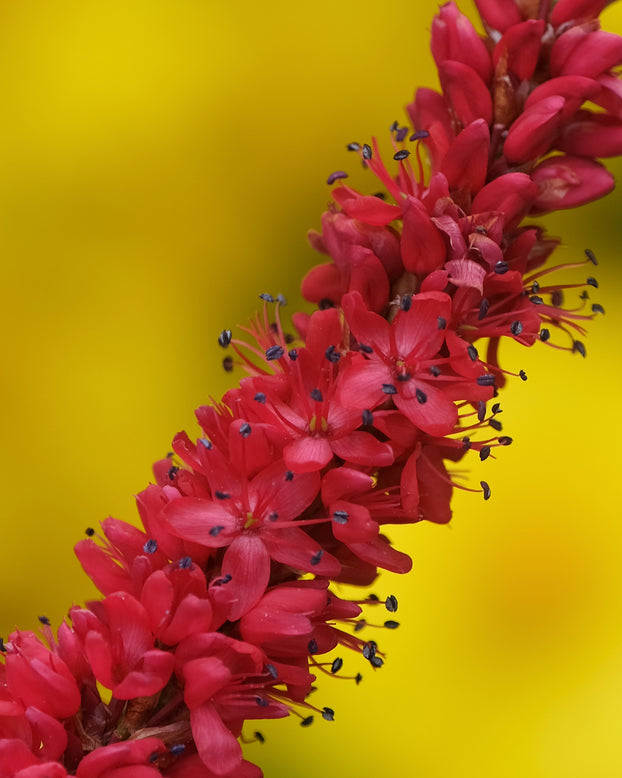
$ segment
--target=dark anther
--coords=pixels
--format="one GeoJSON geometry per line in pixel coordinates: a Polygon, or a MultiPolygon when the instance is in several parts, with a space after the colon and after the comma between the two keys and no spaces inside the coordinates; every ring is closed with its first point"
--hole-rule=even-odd
{"type": "Polygon", "coordinates": [[[471,441],[469,437],[464,437],[462,440],[464,450],[466,451],[470,450],[471,446],[471,441]]]}
{"type": "Polygon", "coordinates": [[[369,642],[365,643],[362,649],[362,654],[365,659],[370,660],[376,653],[377,645],[374,640],[369,642]]]}
{"type": "Polygon", "coordinates": [[[499,444],[503,446],[507,446],[512,444],[513,440],[511,437],[507,436],[500,436],[498,439],[499,444]]]}
{"type": "Polygon", "coordinates": [[[294,477],[294,473],[292,471],[288,470],[285,473],[285,482],[289,482],[293,481],[294,477]]]}
{"type": "Polygon", "coordinates": [[[410,155],[410,151],[403,149],[395,153],[393,159],[397,161],[400,161],[405,159],[410,155]]]}
{"type": "Polygon", "coordinates": [[[394,120],[389,129],[390,132],[394,132],[398,130],[399,126],[399,124],[397,120],[394,120]]]}
{"type": "Polygon", "coordinates": [[[260,293],[259,298],[266,302],[273,303],[275,302],[275,298],[271,294],[267,293],[260,293]]]}
{"type": "Polygon", "coordinates": [[[38,619],[40,623],[44,625],[48,626],[52,625],[48,617],[44,616],[39,616],[38,619]]]}
{"type": "Polygon", "coordinates": [[[323,549],[319,549],[310,559],[310,562],[312,566],[317,566],[320,562],[322,558],[324,553],[323,549]]]}
{"type": "Polygon", "coordinates": [[[91,527],[87,527],[85,531],[85,533],[88,537],[92,537],[95,533],[95,530],[92,528],[91,527]]]}
{"type": "Polygon", "coordinates": [[[579,296],[579,298],[580,300],[585,301],[589,299],[589,295],[587,291],[588,290],[583,290],[579,296]]]}
{"type": "Polygon", "coordinates": [[[539,333],[540,339],[543,342],[547,342],[550,338],[550,332],[547,328],[543,328],[539,333]]]}
{"type": "Polygon", "coordinates": [[[246,438],[251,434],[252,428],[251,430],[251,425],[247,422],[243,422],[240,426],[239,430],[239,434],[244,438],[246,438]]]}
{"type": "Polygon", "coordinates": [[[386,383],[382,385],[382,392],[388,395],[393,395],[397,394],[397,390],[395,386],[391,384],[386,383]]]}
{"type": "Polygon", "coordinates": [[[400,623],[394,620],[386,620],[384,623],[384,627],[388,629],[397,629],[400,625],[400,623]]]}
{"type": "Polygon", "coordinates": [[[6,647],[2,638],[0,636],[0,652],[5,653],[6,651],[6,647]]]}
{"type": "Polygon", "coordinates": [[[151,753],[149,757],[149,761],[150,763],[154,763],[158,760],[159,756],[158,752],[156,751],[155,751],[151,753]]]}
{"type": "Polygon", "coordinates": [[[278,520],[278,514],[275,510],[268,515],[268,519],[271,521],[275,521],[278,520]]]}
{"type": "Polygon", "coordinates": [[[348,178],[348,174],[343,171],[335,171],[328,176],[326,183],[330,186],[340,179],[344,179],[348,178]]]}
{"type": "Polygon", "coordinates": [[[509,270],[509,266],[507,262],[501,260],[496,263],[494,269],[495,274],[503,275],[509,270]]]}
{"type": "Polygon", "coordinates": [[[519,377],[520,377],[522,381],[526,381],[528,378],[528,377],[525,371],[521,369],[519,372],[519,377]]]}
{"type": "Polygon", "coordinates": [[[480,485],[483,491],[484,500],[488,500],[491,496],[491,492],[490,487],[486,481],[480,481],[480,485]]]}
{"type": "Polygon", "coordinates": [[[358,347],[360,351],[366,354],[370,354],[374,352],[373,351],[372,347],[362,343],[358,343],[358,347]]]}
{"type": "Polygon", "coordinates": [[[284,333],[284,339],[285,343],[289,345],[294,342],[295,338],[295,336],[290,333],[284,333]]]}
{"type": "Polygon", "coordinates": [[[469,357],[472,361],[476,361],[478,357],[478,352],[475,346],[471,345],[470,344],[467,348],[467,352],[469,357]]]}
{"type": "Polygon", "coordinates": [[[337,657],[332,663],[330,672],[333,674],[337,673],[342,667],[343,665],[343,659],[339,657],[337,657]]]}
{"type": "Polygon", "coordinates": [[[333,512],[333,520],[338,524],[346,524],[348,521],[349,515],[346,511],[338,510],[333,512]]]}
{"type": "Polygon", "coordinates": [[[252,734],[254,734],[255,740],[259,742],[261,744],[265,743],[265,738],[261,732],[257,731],[256,731],[252,734]]]}
{"type": "Polygon", "coordinates": [[[265,393],[261,392],[257,392],[254,397],[255,401],[263,405],[266,401],[266,397],[265,393]]]}
{"type": "Polygon", "coordinates": [[[287,304],[287,300],[283,294],[279,293],[276,298],[276,301],[282,306],[286,306],[287,304]]]}
{"type": "Polygon", "coordinates": [[[278,677],[278,673],[275,667],[275,666],[270,663],[266,664],[266,669],[273,679],[276,680],[278,677]]]}
{"type": "Polygon", "coordinates": [[[322,711],[322,716],[325,720],[329,721],[333,721],[334,719],[334,710],[328,707],[324,707],[322,711]]]}
{"type": "Polygon", "coordinates": [[[540,305],[544,302],[542,298],[537,295],[533,295],[529,298],[532,303],[536,305],[540,305]]]}
{"type": "Polygon", "coordinates": [[[373,414],[369,409],[363,410],[361,415],[362,417],[362,424],[365,426],[372,426],[374,421],[373,414]]]}
{"type": "Polygon", "coordinates": [[[204,447],[208,450],[212,449],[212,444],[210,440],[206,438],[200,438],[199,441],[204,447]]]}
{"type": "Polygon", "coordinates": [[[397,598],[393,595],[389,595],[385,601],[385,607],[388,612],[393,613],[397,611],[398,607],[398,603],[397,598]]]}
{"type": "Polygon", "coordinates": [[[223,525],[217,525],[212,527],[211,527],[209,531],[209,535],[213,537],[217,537],[225,528],[225,526],[223,525]]]}
{"type": "Polygon", "coordinates": [[[495,386],[495,378],[494,374],[484,374],[476,378],[476,383],[480,386],[495,386]]]}
{"type": "Polygon", "coordinates": [[[155,539],[151,538],[144,544],[143,549],[145,553],[152,554],[156,552],[158,547],[157,541],[155,539]]]}
{"type": "Polygon", "coordinates": [[[323,396],[321,391],[317,388],[314,388],[310,393],[310,395],[311,399],[317,402],[322,402],[323,400],[323,396]]]}
{"type": "Polygon", "coordinates": [[[222,366],[225,371],[225,372],[229,373],[233,371],[234,364],[233,361],[232,357],[228,356],[222,360],[222,366]]]}
{"type": "Polygon", "coordinates": [[[523,330],[523,325],[521,321],[517,320],[516,320],[514,321],[513,321],[510,328],[512,335],[513,335],[517,336],[521,334],[523,330]]]}
{"type": "Polygon", "coordinates": [[[176,474],[179,470],[179,467],[173,466],[168,470],[167,476],[168,475],[169,480],[174,480],[176,474]]]}
{"type": "Polygon", "coordinates": [[[573,344],[573,349],[572,347],[573,352],[577,352],[583,357],[587,356],[586,355],[586,350],[585,346],[581,341],[575,340],[573,344]]]}
{"type": "Polygon", "coordinates": [[[192,565],[193,564],[192,559],[190,556],[186,556],[179,560],[178,567],[181,569],[189,569],[192,565]]]}
{"type": "Polygon", "coordinates": [[[430,372],[434,377],[438,377],[441,373],[441,371],[439,367],[433,364],[430,368],[430,372]]]}
{"type": "Polygon", "coordinates": [[[224,348],[228,347],[232,339],[232,331],[227,329],[221,332],[218,338],[218,344],[224,348]]]}
{"type": "Polygon", "coordinates": [[[269,700],[266,699],[260,696],[256,696],[255,699],[256,702],[259,707],[268,707],[269,705],[269,700]]]}
{"type": "Polygon", "coordinates": [[[409,381],[412,377],[411,373],[407,372],[403,373],[401,373],[397,376],[397,380],[400,382],[404,383],[409,381]]]}
{"type": "Polygon", "coordinates": [[[310,715],[305,718],[300,722],[300,726],[304,727],[308,727],[312,724],[314,719],[313,715],[310,715]]]}
{"type": "Polygon", "coordinates": [[[478,400],[478,412],[477,410],[478,421],[482,422],[486,416],[486,410],[487,412],[486,404],[484,401],[480,400],[479,402],[478,400]]]}
{"type": "Polygon", "coordinates": [[[354,680],[355,680],[356,685],[359,685],[360,683],[363,679],[363,677],[361,673],[357,673],[354,680]]]}
{"type": "Polygon", "coordinates": [[[540,288],[540,286],[537,280],[533,282],[531,289],[533,294],[537,294],[539,292],[540,288]]]}
{"type": "Polygon", "coordinates": [[[485,297],[480,304],[478,316],[478,320],[482,320],[486,315],[489,309],[490,305],[488,300],[485,297]]]}
{"type": "Polygon", "coordinates": [[[279,345],[275,345],[268,348],[265,353],[266,357],[268,361],[277,360],[283,357],[284,353],[284,349],[279,345]]]}
{"type": "Polygon", "coordinates": [[[355,142],[352,142],[347,144],[346,149],[349,151],[359,151],[360,149],[360,144],[355,142]]]}
{"type": "Polygon", "coordinates": [[[376,668],[380,668],[384,663],[384,661],[378,656],[374,656],[369,660],[371,665],[376,668]]]}
{"type": "Polygon", "coordinates": [[[376,602],[376,603],[380,602],[380,598],[375,594],[374,593],[370,593],[367,598],[369,601],[376,602]]]}
{"type": "Polygon", "coordinates": [[[396,135],[396,142],[400,143],[403,142],[408,134],[409,128],[405,126],[402,126],[397,130],[396,135]]]}
{"type": "Polygon", "coordinates": [[[366,623],[365,619],[360,619],[356,624],[354,627],[354,632],[358,632],[360,631],[367,626],[367,621],[366,623]]]}
{"type": "Polygon", "coordinates": [[[484,461],[490,456],[491,450],[490,446],[487,445],[482,447],[479,453],[480,459],[482,461],[484,461]]]}
{"type": "Polygon", "coordinates": [[[592,304],[591,309],[593,313],[599,313],[604,314],[605,312],[603,306],[597,303],[593,303],[595,304],[592,304]]]}
{"type": "Polygon", "coordinates": [[[311,639],[308,643],[307,647],[308,651],[309,654],[312,655],[317,653],[319,649],[317,641],[315,639],[311,639]]]}
{"type": "Polygon", "coordinates": [[[216,586],[226,585],[228,583],[232,580],[232,578],[231,574],[226,574],[224,577],[214,580],[213,585],[216,586]]]}
{"type": "Polygon", "coordinates": [[[328,298],[322,298],[318,303],[318,310],[325,310],[330,309],[336,307],[334,302],[328,298]]]}
{"type": "Polygon", "coordinates": [[[501,431],[502,429],[502,423],[496,419],[490,419],[488,422],[489,426],[490,426],[497,431],[501,431]]]}
{"type": "Polygon", "coordinates": [[[417,388],[416,387],[415,395],[417,400],[419,404],[425,404],[427,401],[427,395],[421,389],[417,388]]]}
{"type": "Polygon", "coordinates": [[[429,132],[425,130],[420,130],[415,132],[410,136],[409,141],[413,141],[423,139],[429,137],[429,132]]]}
{"type": "Polygon", "coordinates": [[[375,193],[372,196],[384,201],[385,200],[387,199],[387,196],[384,192],[380,191],[375,193]]]}
{"type": "Polygon", "coordinates": [[[362,148],[362,155],[365,160],[370,160],[372,157],[372,150],[369,144],[364,144],[362,148]]]}
{"type": "Polygon", "coordinates": [[[593,251],[589,249],[585,249],[585,253],[588,260],[594,265],[598,265],[598,262],[595,256],[593,251]]]}
{"type": "Polygon", "coordinates": [[[593,277],[588,277],[586,281],[587,285],[597,288],[599,287],[598,281],[593,277]]]}
{"type": "Polygon", "coordinates": [[[561,290],[555,290],[551,296],[551,301],[553,306],[558,307],[562,305],[563,301],[563,294],[561,290]]]}
{"type": "Polygon", "coordinates": [[[288,351],[288,355],[289,357],[292,361],[296,361],[298,357],[298,353],[297,349],[292,349],[288,351]]]}
{"type": "Polygon", "coordinates": [[[439,330],[443,330],[446,328],[447,324],[446,320],[443,316],[438,316],[437,319],[437,326],[439,330]]]}
{"type": "Polygon", "coordinates": [[[222,491],[217,490],[214,492],[214,496],[219,500],[225,500],[230,499],[231,495],[229,493],[222,491]]]}
{"type": "Polygon", "coordinates": [[[400,302],[400,309],[406,312],[410,310],[412,303],[412,295],[408,294],[402,296],[400,302]]]}
{"type": "Polygon", "coordinates": [[[185,744],[176,744],[170,747],[170,754],[173,756],[177,756],[183,754],[186,749],[186,748],[185,744]]]}
{"type": "Polygon", "coordinates": [[[325,356],[328,361],[334,364],[338,362],[341,358],[341,354],[335,351],[335,345],[330,345],[325,352],[325,356]]]}

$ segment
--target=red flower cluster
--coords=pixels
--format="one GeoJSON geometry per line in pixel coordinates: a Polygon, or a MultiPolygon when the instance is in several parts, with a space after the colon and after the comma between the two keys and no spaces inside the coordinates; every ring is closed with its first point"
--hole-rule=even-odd
{"type": "MultiPolygon", "coordinates": [[[[481,38],[452,2],[442,7],[432,26],[432,52],[439,70],[442,93],[420,88],[408,109],[413,126],[391,126],[395,170],[388,170],[377,144],[349,143],[385,190],[368,196],[340,183],[311,243],[331,260],[313,269],[303,281],[303,293],[319,310],[293,315],[299,342],[284,333],[279,313],[285,298],[263,295],[264,309],[247,330],[248,343],[224,329],[218,341],[237,355],[224,359],[227,368],[240,363],[248,374],[221,401],[196,411],[203,434],[195,443],[183,432],[173,440],[173,454],[154,466],[156,481],[137,497],[144,531],[111,518],[77,545],[76,554],[104,598],[72,610],[55,637],[45,617],[41,637],[17,630],[0,647],[0,775],[7,778],[156,778],[253,778],[262,772],[243,758],[238,740],[245,720],[297,715],[308,725],[314,712],[331,721],[335,712],[306,702],[317,672],[339,674],[344,660],[317,661],[339,645],[361,652],[375,669],[384,661],[375,642],[360,639],[362,605],[378,603],[374,597],[352,603],[333,594],[331,581],[369,586],[380,568],[403,574],[411,568],[411,558],[393,547],[383,532],[385,524],[450,521],[453,483],[448,466],[475,450],[482,461],[512,440],[501,432],[497,391],[509,373],[500,368],[496,353],[501,336],[530,346],[537,340],[584,355],[583,324],[603,309],[595,304],[590,311],[563,308],[563,289],[598,285],[592,277],[583,284],[553,284],[544,280],[556,269],[544,265],[558,241],[522,221],[529,215],[584,204],[611,191],[613,179],[597,159],[622,152],[622,89],[613,69],[622,63],[622,39],[598,29],[603,0],[560,0],[556,3],[478,0],[488,37],[481,38]],[[485,357],[474,345],[486,341],[485,357]]],[[[330,186],[348,176],[340,171],[328,177],[330,186]]],[[[398,602],[390,595],[384,605],[393,614],[398,602]]],[[[484,499],[491,497],[488,483],[480,482],[484,499]]]]}

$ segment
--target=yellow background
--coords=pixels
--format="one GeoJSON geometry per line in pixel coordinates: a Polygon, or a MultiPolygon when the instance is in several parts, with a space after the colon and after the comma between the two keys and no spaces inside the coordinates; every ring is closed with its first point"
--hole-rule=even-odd
{"type": "MultiPolygon", "coordinates": [[[[427,39],[435,4],[427,0],[405,5],[319,0],[313,3],[223,3],[212,0],[0,0],[0,245],[2,269],[1,430],[3,461],[0,634],[34,626],[40,613],[58,623],[69,605],[93,595],[72,554],[72,544],[107,514],[135,521],[132,495],[147,485],[151,462],[167,453],[172,435],[184,427],[194,432],[193,409],[228,387],[215,337],[223,327],[243,323],[256,308],[259,291],[284,292],[296,306],[299,279],[318,258],[305,244],[306,228],[316,227],[329,195],[324,179],[333,169],[358,167],[343,144],[385,132],[419,84],[436,84],[427,39]]],[[[622,668],[620,480],[620,286],[621,192],[600,203],[547,222],[569,245],[562,258],[578,258],[587,245],[601,258],[599,300],[609,312],[592,325],[587,360],[546,349],[506,349],[508,367],[524,368],[531,378],[503,392],[503,422],[516,444],[483,464],[473,461],[474,480],[489,479],[494,498],[458,495],[451,527],[419,525],[392,535],[414,554],[414,572],[403,580],[387,574],[374,590],[399,595],[401,630],[376,636],[388,652],[388,664],[358,687],[339,681],[322,683],[316,702],[336,708],[336,721],[302,730],[294,720],[263,727],[268,742],[247,749],[270,778],[407,773],[422,778],[608,778],[622,775],[622,668]]],[[[622,11],[618,6],[605,14],[607,28],[622,31],[622,11]]]]}

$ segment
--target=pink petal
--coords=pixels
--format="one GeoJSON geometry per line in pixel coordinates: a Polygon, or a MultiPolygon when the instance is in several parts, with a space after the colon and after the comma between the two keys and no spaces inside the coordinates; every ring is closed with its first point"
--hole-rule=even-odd
{"type": "Polygon", "coordinates": [[[412,297],[409,311],[400,310],[395,317],[393,324],[393,330],[396,348],[399,355],[404,358],[425,359],[436,356],[444,341],[444,329],[439,326],[439,317],[447,323],[451,321],[451,298],[447,294],[440,292],[427,292],[412,297]]]}
{"type": "Polygon", "coordinates": [[[218,776],[225,775],[238,767],[242,762],[242,751],[237,739],[225,725],[212,703],[206,703],[192,711],[190,718],[193,736],[199,755],[206,766],[218,776]]]}
{"type": "Polygon", "coordinates": [[[572,120],[565,125],[557,145],[559,149],[569,154],[592,157],[609,157],[622,155],[622,119],[605,114],[586,111],[579,111],[572,120]]]}
{"type": "Polygon", "coordinates": [[[551,50],[550,65],[551,72],[554,76],[573,75],[579,75],[591,78],[595,78],[622,63],[622,38],[616,34],[600,30],[590,31],[583,27],[573,27],[561,35],[555,42],[551,50]]]}
{"type": "Polygon", "coordinates": [[[517,226],[528,212],[538,193],[537,187],[528,175],[518,172],[512,172],[498,177],[483,187],[475,197],[472,206],[472,213],[493,212],[499,212],[503,216],[505,230],[510,230],[517,226]]]}
{"type": "Polygon", "coordinates": [[[303,571],[313,573],[319,576],[334,577],[339,573],[341,566],[336,558],[321,549],[320,545],[303,530],[297,527],[285,527],[279,528],[275,527],[271,532],[264,531],[262,538],[272,558],[276,561],[303,571]]]}
{"type": "Polygon", "coordinates": [[[528,109],[523,112],[513,124],[504,143],[503,152],[510,164],[521,164],[545,154],[552,146],[561,125],[561,118],[565,102],[563,97],[555,95],[536,102],[528,109]]]}
{"type": "Polygon", "coordinates": [[[392,382],[391,370],[382,363],[362,360],[352,364],[344,370],[339,382],[339,402],[343,405],[347,405],[360,410],[368,409],[372,410],[386,399],[386,395],[382,391],[383,384],[387,384],[392,382]]]}
{"type": "Polygon", "coordinates": [[[113,685],[112,690],[114,696],[118,699],[126,700],[153,695],[165,687],[174,669],[175,661],[173,654],[154,649],[146,652],[136,668],[127,674],[120,683],[113,685]]]}
{"type": "Polygon", "coordinates": [[[598,82],[580,75],[571,76],[562,76],[550,79],[536,87],[530,94],[524,104],[524,110],[530,109],[537,102],[552,96],[561,96],[566,100],[561,116],[563,122],[575,113],[585,101],[595,97],[600,91],[598,82]]]}
{"type": "Polygon", "coordinates": [[[341,297],[344,283],[341,272],[333,262],[319,265],[311,269],[303,279],[301,287],[301,292],[304,298],[310,302],[317,303],[324,299],[328,299],[337,304],[341,297]]]}
{"type": "Polygon", "coordinates": [[[191,711],[208,702],[219,692],[232,682],[232,672],[222,658],[214,656],[201,657],[185,662],[183,666],[184,690],[184,700],[191,711]]]}
{"type": "MultiPolygon", "coordinates": [[[[236,537],[225,553],[222,564],[222,577],[231,576],[230,580],[219,588],[219,604],[226,604],[228,608],[228,621],[234,621],[238,619],[258,602],[263,595],[268,585],[270,577],[270,555],[267,548],[262,539],[252,532],[245,532],[236,537]]],[[[264,539],[267,533],[262,533],[264,539]]]]}
{"type": "Polygon", "coordinates": [[[584,21],[598,17],[600,13],[611,0],[558,0],[554,6],[550,18],[552,24],[556,27],[560,25],[571,21],[576,22],[584,21]]]}
{"type": "Polygon", "coordinates": [[[275,463],[262,471],[250,482],[248,490],[250,507],[257,518],[268,517],[271,513],[276,512],[281,520],[288,520],[296,518],[315,500],[320,488],[320,475],[315,472],[298,473],[291,478],[285,463],[281,461],[275,463]]]}
{"type": "Polygon", "coordinates": [[[444,95],[451,105],[458,120],[465,126],[469,125],[476,120],[481,119],[490,124],[493,117],[493,103],[488,87],[475,70],[461,62],[445,61],[439,67],[439,75],[444,95]]]}
{"type": "Polygon", "coordinates": [[[378,197],[362,195],[348,187],[344,186],[333,189],[331,193],[334,199],[348,215],[366,224],[381,226],[388,224],[401,216],[401,208],[386,202],[378,197]]]}
{"type": "Polygon", "coordinates": [[[415,397],[407,398],[399,393],[394,397],[396,405],[410,420],[417,428],[430,435],[439,436],[447,435],[452,432],[457,422],[458,413],[455,404],[447,398],[443,391],[432,386],[428,383],[417,382],[414,378],[410,383],[421,390],[427,398],[424,403],[420,403],[415,397]]]}
{"type": "Polygon", "coordinates": [[[354,431],[345,437],[331,440],[332,449],[337,456],[350,463],[373,467],[387,467],[393,463],[394,455],[390,446],[377,440],[373,435],[363,431],[354,431]]]}
{"type": "Polygon", "coordinates": [[[488,166],[488,161],[490,142],[490,134],[487,122],[482,119],[478,119],[463,129],[453,142],[442,163],[440,170],[446,177],[452,190],[467,190],[474,194],[480,190],[485,182],[488,166]]]}
{"type": "Polygon", "coordinates": [[[434,224],[419,200],[409,195],[404,213],[401,240],[401,251],[404,267],[410,272],[420,275],[426,275],[435,270],[442,267],[446,257],[446,251],[445,242],[441,233],[434,224]]]}
{"type": "Polygon", "coordinates": [[[305,435],[289,444],[283,449],[283,454],[286,466],[296,473],[303,473],[319,471],[331,461],[333,457],[333,453],[330,445],[325,437],[317,437],[309,435],[305,435]]]}
{"type": "Polygon", "coordinates": [[[449,280],[455,285],[461,287],[467,287],[477,289],[480,293],[483,292],[483,283],[486,276],[486,270],[479,264],[471,260],[463,259],[465,260],[452,260],[446,263],[446,269],[449,275],[449,280]]]}
{"type": "Polygon", "coordinates": [[[332,529],[334,537],[347,545],[355,543],[366,543],[375,539],[379,531],[379,524],[371,518],[369,511],[363,506],[340,500],[330,505],[330,513],[334,516],[336,512],[347,515],[347,518],[339,521],[333,520],[332,529]]]}
{"type": "Polygon", "coordinates": [[[402,574],[410,571],[412,567],[412,560],[407,554],[400,552],[393,548],[389,542],[383,536],[379,536],[372,541],[365,543],[353,543],[349,544],[349,548],[359,557],[365,561],[376,566],[393,572],[402,574]]]}
{"type": "Polygon", "coordinates": [[[532,213],[540,213],[579,206],[597,199],[609,193],[615,186],[615,179],[602,165],[592,160],[580,157],[561,155],[549,158],[538,165],[532,173],[532,179],[539,189],[539,194],[532,209],[532,213]]]}
{"type": "Polygon", "coordinates": [[[390,352],[390,325],[383,317],[369,310],[359,292],[351,292],[343,296],[341,304],[349,326],[355,338],[361,343],[375,348],[383,353],[390,352]]]}
{"type": "Polygon", "coordinates": [[[501,62],[504,67],[502,72],[504,76],[508,71],[514,74],[521,80],[528,80],[532,77],[538,62],[542,43],[542,38],[545,28],[545,20],[530,19],[509,28],[495,47],[493,55],[493,62],[496,69],[501,62]]]}
{"type": "Polygon", "coordinates": [[[325,505],[330,504],[341,498],[346,499],[370,491],[374,484],[373,478],[369,475],[361,471],[345,466],[330,470],[324,477],[322,483],[322,500],[325,505]]]}
{"type": "Polygon", "coordinates": [[[431,37],[431,49],[435,62],[439,68],[448,60],[453,60],[466,65],[473,69],[484,82],[488,81],[492,74],[492,67],[490,55],[485,44],[479,36],[469,19],[459,11],[454,2],[446,2],[440,9],[432,24],[431,37]]]}
{"type": "Polygon", "coordinates": [[[503,32],[510,27],[519,23],[523,20],[515,0],[475,0],[475,3],[482,19],[487,27],[503,32]]]}
{"type": "Polygon", "coordinates": [[[209,547],[221,547],[229,544],[238,530],[238,519],[222,503],[213,502],[206,499],[194,497],[182,497],[168,504],[164,509],[164,514],[173,532],[185,540],[190,540],[209,547]]]}

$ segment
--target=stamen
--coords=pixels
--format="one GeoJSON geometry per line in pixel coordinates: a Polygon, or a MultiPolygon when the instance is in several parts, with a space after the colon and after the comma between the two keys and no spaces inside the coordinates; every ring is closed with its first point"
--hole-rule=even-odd
{"type": "Polygon", "coordinates": [[[395,386],[391,384],[385,383],[386,384],[382,384],[382,392],[388,395],[393,395],[397,394],[397,390],[395,386]]]}
{"type": "Polygon", "coordinates": [[[326,359],[330,362],[334,364],[338,362],[341,358],[341,354],[337,352],[334,345],[330,345],[326,350],[325,355],[326,359]]]}
{"type": "Polygon", "coordinates": [[[481,461],[485,461],[490,455],[491,451],[491,447],[487,445],[482,447],[479,453],[479,456],[481,461]]]}
{"type": "Polygon", "coordinates": [[[248,422],[244,422],[240,427],[239,430],[239,434],[244,438],[246,438],[251,434],[251,430],[252,432],[251,426],[248,422]]]}
{"type": "Polygon", "coordinates": [[[496,381],[494,374],[484,374],[476,378],[476,383],[480,386],[486,387],[489,386],[494,386],[496,381]]]}
{"type": "Polygon", "coordinates": [[[334,172],[328,176],[326,183],[330,186],[340,179],[344,179],[348,178],[348,174],[345,172],[340,170],[334,172]]]}
{"type": "Polygon", "coordinates": [[[333,674],[337,673],[343,666],[343,659],[339,657],[338,657],[332,662],[330,672],[333,674]]]}
{"type": "Polygon", "coordinates": [[[578,352],[582,357],[586,357],[586,350],[585,346],[581,341],[575,340],[573,344],[572,352],[578,352]]]}
{"type": "Polygon", "coordinates": [[[217,490],[214,492],[214,496],[219,500],[227,500],[231,498],[231,496],[229,493],[222,491],[217,490]]]}
{"type": "Polygon", "coordinates": [[[520,377],[522,381],[527,381],[528,377],[525,371],[521,369],[519,372],[519,377],[520,377]]]}
{"type": "Polygon", "coordinates": [[[490,305],[489,301],[485,298],[483,298],[480,304],[478,316],[478,320],[481,321],[486,315],[489,309],[490,305]]]}
{"type": "Polygon", "coordinates": [[[347,144],[346,149],[349,151],[353,151],[355,152],[360,150],[360,144],[355,142],[354,142],[347,144]]]}
{"type": "Polygon", "coordinates": [[[590,249],[585,249],[585,254],[588,260],[594,265],[598,265],[598,262],[593,251],[590,249]]]}
{"type": "Polygon", "coordinates": [[[266,359],[269,361],[280,359],[284,356],[284,350],[280,345],[275,345],[268,348],[265,353],[266,359]]]}
{"type": "Polygon", "coordinates": [[[334,720],[334,710],[328,707],[324,707],[322,711],[322,716],[325,720],[332,721],[334,720]]]}
{"type": "Polygon", "coordinates": [[[267,293],[260,293],[259,298],[266,302],[273,303],[275,302],[275,299],[271,294],[267,293]]]}
{"type": "Polygon", "coordinates": [[[310,398],[317,402],[322,402],[323,400],[323,396],[321,391],[317,388],[314,388],[310,393],[310,398]]]}
{"type": "Polygon", "coordinates": [[[483,422],[486,416],[486,412],[487,410],[485,401],[479,400],[478,403],[478,408],[477,415],[479,422],[483,422]]]}
{"type": "Polygon", "coordinates": [[[512,335],[517,336],[521,334],[523,330],[523,325],[521,321],[517,320],[512,322],[510,328],[512,335]]]}
{"type": "Polygon", "coordinates": [[[185,752],[186,748],[187,747],[183,744],[176,744],[170,747],[170,754],[173,756],[178,756],[185,752]]]}
{"type": "Polygon", "coordinates": [[[446,327],[447,323],[445,318],[441,316],[437,316],[437,325],[439,330],[443,330],[447,328],[446,327]]]}
{"type": "Polygon", "coordinates": [[[143,549],[146,553],[151,554],[155,553],[158,547],[157,541],[154,539],[150,539],[144,544],[143,549]]]}
{"type": "Polygon", "coordinates": [[[363,145],[362,150],[362,155],[365,160],[371,160],[372,156],[372,150],[370,146],[367,143],[363,145]]]}
{"type": "Polygon", "coordinates": [[[417,388],[415,393],[417,401],[421,404],[425,404],[427,401],[427,396],[421,389],[417,388]]]}
{"type": "Polygon", "coordinates": [[[222,366],[225,371],[225,372],[230,373],[233,371],[234,363],[232,357],[228,356],[222,360],[222,366]]]}
{"type": "Polygon", "coordinates": [[[285,482],[289,482],[293,481],[294,477],[294,473],[292,471],[288,470],[285,473],[285,482]]]}
{"type": "Polygon", "coordinates": [[[385,601],[385,607],[387,611],[393,613],[397,611],[398,607],[398,603],[397,598],[393,595],[389,595],[385,601]]]}
{"type": "Polygon", "coordinates": [[[225,328],[220,334],[218,338],[218,343],[221,347],[226,348],[230,344],[232,337],[232,331],[225,328]]]}
{"type": "Polygon", "coordinates": [[[491,492],[490,487],[486,481],[480,481],[480,486],[482,487],[484,498],[484,500],[488,500],[491,496],[491,492]]]}
{"type": "Polygon", "coordinates": [[[48,617],[44,616],[39,616],[38,619],[41,624],[46,626],[50,626],[52,624],[51,623],[48,617]]]}
{"type": "Polygon", "coordinates": [[[476,361],[478,357],[478,351],[476,347],[470,344],[467,348],[467,352],[469,357],[472,361],[476,361]]]}
{"type": "Polygon", "coordinates": [[[410,151],[406,149],[402,149],[395,153],[393,157],[394,160],[399,161],[406,159],[410,155],[410,151]]]}
{"type": "Polygon", "coordinates": [[[93,528],[89,527],[87,527],[85,531],[85,534],[89,537],[93,537],[91,536],[95,535],[95,531],[93,528]]]}
{"type": "Polygon", "coordinates": [[[502,275],[509,271],[509,267],[508,263],[503,260],[500,260],[495,264],[494,269],[494,274],[502,275]]]}
{"type": "Polygon", "coordinates": [[[400,624],[400,623],[394,620],[387,620],[383,623],[385,628],[393,630],[399,628],[400,624]]]}
{"type": "Polygon", "coordinates": [[[263,405],[266,401],[266,395],[262,392],[257,392],[254,397],[255,401],[263,405]]]}
{"type": "Polygon", "coordinates": [[[320,549],[311,557],[310,562],[312,566],[317,566],[321,560],[321,557],[322,559],[324,553],[323,549],[320,549]]]}
{"type": "Polygon", "coordinates": [[[192,565],[193,564],[192,559],[190,556],[186,556],[179,560],[178,567],[181,569],[189,569],[192,565]]]}
{"type": "Polygon", "coordinates": [[[540,332],[539,336],[541,341],[544,342],[548,341],[550,338],[550,332],[547,328],[543,328],[540,332]]]}
{"type": "Polygon", "coordinates": [[[369,409],[363,410],[361,415],[362,417],[362,424],[365,426],[372,426],[374,421],[373,414],[369,409]]]}
{"type": "Polygon", "coordinates": [[[348,522],[349,515],[346,511],[338,510],[333,513],[333,519],[335,523],[343,525],[348,522]]]}
{"type": "Polygon", "coordinates": [[[401,297],[400,303],[400,307],[402,311],[406,312],[410,310],[412,303],[412,295],[406,294],[401,297]]]}

